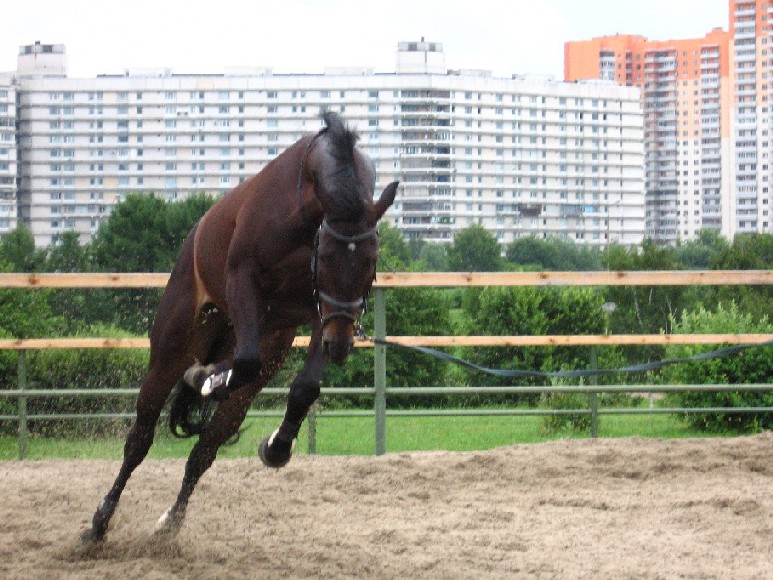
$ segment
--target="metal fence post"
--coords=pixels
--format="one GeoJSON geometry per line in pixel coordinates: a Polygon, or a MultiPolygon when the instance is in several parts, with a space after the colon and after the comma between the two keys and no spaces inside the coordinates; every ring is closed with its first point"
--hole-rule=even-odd
{"type": "MultiPolygon", "coordinates": [[[[374,345],[374,380],[375,398],[374,403],[375,425],[375,455],[383,455],[386,451],[386,347],[382,345],[374,345]]],[[[385,289],[376,287],[375,292],[374,317],[374,327],[375,337],[384,339],[386,335],[385,289]]]]}
{"type": "Polygon", "coordinates": [[[317,415],[316,411],[317,407],[317,402],[311,406],[307,415],[308,441],[308,448],[307,450],[309,454],[316,454],[317,450],[317,437],[317,415]]]}
{"type": "Polygon", "coordinates": [[[18,355],[17,378],[17,383],[18,389],[21,393],[18,398],[18,456],[20,460],[26,459],[27,454],[29,433],[27,419],[28,414],[27,409],[27,399],[23,393],[28,389],[27,376],[27,371],[26,350],[19,350],[18,355]]]}
{"type": "MultiPolygon", "coordinates": [[[[598,393],[592,391],[589,395],[589,402],[591,414],[591,438],[598,438],[598,423],[599,419],[598,412],[598,393]]],[[[591,369],[596,370],[598,367],[598,358],[597,347],[593,346],[591,349],[591,369]]],[[[598,382],[596,376],[590,376],[588,382],[591,385],[597,385],[598,382]]]]}

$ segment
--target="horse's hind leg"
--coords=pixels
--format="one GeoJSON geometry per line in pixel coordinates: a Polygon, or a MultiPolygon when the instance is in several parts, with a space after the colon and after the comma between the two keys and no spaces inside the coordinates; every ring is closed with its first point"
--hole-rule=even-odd
{"type": "Polygon", "coordinates": [[[182,485],[175,502],[159,519],[156,526],[156,533],[160,535],[175,535],[179,530],[184,518],[189,500],[199,479],[215,460],[219,448],[237,432],[245,417],[251,402],[259,391],[279,370],[290,349],[295,334],[294,329],[277,333],[261,343],[262,358],[265,362],[256,380],[233,392],[229,398],[218,403],[218,407],[191,452],[187,461],[182,485]]]}
{"type": "Polygon", "coordinates": [[[186,353],[195,310],[190,267],[190,244],[186,243],[189,258],[186,262],[184,253],[173,273],[159,306],[151,337],[151,348],[149,369],[140,389],[136,405],[136,419],[128,434],[124,447],[123,463],[113,485],[99,505],[92,519],[92,527],[84,532],[81,537],[82,541],[99,541],[103,539],[122,492],[133,471],[144,459],[153,441],[156,423],[167,398],[173,387],[193,361],[193,357],[186,353]]]}
{"type": "Polygon", "coordinates": [[[128,434],[124,447],[124,455],[123,462],[113,485],[100,503],[92,519],[92,527],[84,532],[80,538],[84,541],[101,541],[104,537],[111,519],[127,481],[135,469],[144,459],[153,441],[156,423],[168,395],[180,374],[184,371],[184,364],[162,369],[151,369],[143,383],[137,403],[137,412],[136,419],[128,434]]]}

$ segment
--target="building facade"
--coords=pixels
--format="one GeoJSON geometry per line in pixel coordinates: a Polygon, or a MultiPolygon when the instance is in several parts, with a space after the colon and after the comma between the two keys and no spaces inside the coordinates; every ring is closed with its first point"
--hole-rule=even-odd
{"type": "Polygon", "coordinates": [[[765,0],[730,0],[729,5],[729,30],[732,41],[730,65],[730,76],[732,80],[732,89],[730,118],[732,122],[732,153],[728,164],[732,186],[729,204],[734,226],[738,232],[773,231],[771,215],[773,208],[773,193],[771,189],[771,162],[773,155],[773,145],[771,132],[773,113],[771,96],[773,92],[773,79],[769,77],[773,69],[770,48],[773,44],[770,23],[773,18],[773,4],[765,0]]]}
{"type": "Polygon", "coordinates": [[[603,246],[611,242],[637,246],[644,238],[644,171],[643,116],[638,90],[606,82],[565,83],[533,78],[498,78],[485,71],[448,71],[441,44],[421,41],[398,44],[396,73],[383,74],[360,68],[327,69],[323,74],[274,75],[270,69],[234,70],[221,75],[176,75],[167,70],[128,71],[123,75],[82,79],[66,78],[64,46],[36,45],[21,48],[15,89],[18,93],[18,197],[20,218],[41,246],[55,243],[63,231],[77,230],[87,242],[114,205],[131,192],[148,192],[175,201],[199,192],[221,195],[256,172],[297,139],[320,128],[320,108],[340,111],[361,134],[360,146],[374,160],[379,187],[398,179],[403,185],[387,217],[408,238],[449,243],[456,232],[472,224],[482,224],[504,244],[524,235],[562,236],[584,244],[603,246]]]}
{"type": "Polygon", "coordinates": [[[11,75],[0,74],[0,235],[17,228],[17,190],[16,186],[17,168],[16,125],[16,89],[11,75]]]}
{"type": "Polygon", "coordinates": [[[702,38],[651,42],[642,36],[620,35],[569,42],[565,45],[565,80],[603,79],[614,80],[617,84],[641,87],[646,149],[646,236],[663,243],[694,239],[701,229],[715,230],[730,238],[737,233],[771,232],[770,149],[769,73],[770,68],[768,19],[773,12],[773,6],[762,0],[729,0],[729,33],[717,28],[702,38]]]}

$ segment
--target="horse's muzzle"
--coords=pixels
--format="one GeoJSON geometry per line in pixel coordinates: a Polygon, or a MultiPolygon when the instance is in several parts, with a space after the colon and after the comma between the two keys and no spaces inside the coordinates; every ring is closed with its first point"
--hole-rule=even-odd
{"type": "Polygon", "coordinates": [[[346,360],[353,348],[354,340],[352,336],[335,336],[337,337],[323,338],[322,342],[323,350],[332,362],[338,365],[342,365],[346,360]]]}

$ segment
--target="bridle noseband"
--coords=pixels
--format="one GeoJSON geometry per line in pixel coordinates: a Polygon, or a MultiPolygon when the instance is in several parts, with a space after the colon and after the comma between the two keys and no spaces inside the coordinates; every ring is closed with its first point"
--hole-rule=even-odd
{"type": "MultiPolygon", "coordinates": [[[[348,250],[352,252],[356,249],[356,244],[378,235],[377,227],[371,228],[359,234],[349,235],[342,234],[334,229],[327,219],[323,219],[315,234],[312,253],[311,263],[313,294],[323,328],[330,322],[338,317],[350,320],[355,326],[355,332],[359,332],[358,316],[367,310],[367,295],[353,301],[342,301],[320,290],[318,286],[317,270],[319,241],[320,236],[323,231],[328,234],[336,241],[347,245],[348,250]],[[323,303],[336,309],[325,317],[322,313],[322,307],[323,303]],[[358,314],[351,313],[358,310],[358,314]]],[[[319,138],[325,133],[326,128],[322,128],[309,142],[303,154],[297,184],[297,196],[300,213],[304,222],[312,225],[306,214],[302,202],[302,193],[303,173],[307,157],[319,138]]]]}

